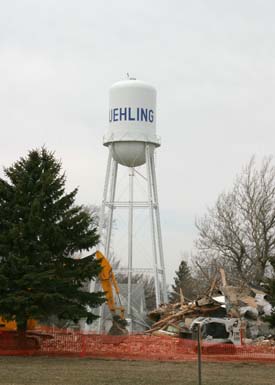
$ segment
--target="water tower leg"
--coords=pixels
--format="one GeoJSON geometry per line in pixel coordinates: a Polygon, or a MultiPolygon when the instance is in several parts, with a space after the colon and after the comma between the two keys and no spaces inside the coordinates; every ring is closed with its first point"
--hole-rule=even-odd
{"type": "MultiPolygon", "coordinates": [[[[105,254],[107,258],[109,257],[110,245],[112,229],[113,215],[113,202],[115,197],[115,193],[117,176],[117,162],[112,159],[112,147],[110,146],[109,150],[109,154],[106,173],[104,188],[103,198],[101,210],[99,229],[99,235],[102,236],[103,225],[105,218],[105,212],[106,204],[110,203],[107,223],[106,234],[106,238],[104,243],[105,247],[105,254]],[[108,200],[108,196],[109,186],[110,188],[109,201],[108,200]],[[112,167],[111,179],[110,177],[110,173],[112,167]]],[[[103,319],[105,303],[101,305],[103,306],[100,306],[99,313],[98,327],[97,328],[98,333],[102,332],[104,320],[103,319]]]]}
{"type": "Polygon", "coordinates": [[[112,231],[113,219],[113,213],[114,207],[115,193],[116,187],[117,175],[118,163],[114,160],[112,160],[112,171],[110,187],[110,198],[108,204],[109,202],[109,212],[107,224],[106,240],[105,245],[105,254],[106,258],[109,258],[110,250],[111,235],[112,231]]]}
{"type": "Polygon", "coordinates": [[[151,232],[152,242],[153,259],[154,267],[153,266],[154,272],[155,287],[156,301],[156,306],[158,307],[160,303],[160,294],[158,274],[158,263],[156,243],[155,221],[154,216],[154,202],[152,188],[152,169],[150,153],[150,147],[147,143],[146,146],[145,152],[146,156],[147,177],[148,195],[148,200],[150,215],[151,232]]]}
{"type": "Polygon", "coordinates": [[[132,306],[131,308],[132,302],[132,271],[133,249],[133,211],[134,189],[134,168],[130,167],[129,170],[129,203],[128,226],[128,289],[127,308],[127,312],[130,319],[130,332],[132,332],[132,306]]]}
{"type": "MultiPolygon", "coordinates": [[[[105,214],[106,204],[108,192],[110,181],[110,175],[112,159],[112,150],[110,146],[109,151],[109,153],[106,172],[104,186],[102,203],[100,211],[99,224],[98,228],[99,227],[98,231],[99,235],[99,243],[98,247],[100,247],[100,242],[103,247],[105,243],[106,245],[106,238],[104,241],[103,236],[103,228],[105,220],[105,214]]],[[[103,311],[105,304],[102,304],[99,309],[99,317],[97,327],[97,332],[100,333],[102,332],[103,323],[103,319],[102,319],[104,311],[103,311]]],[[[91,285],[90,287],[90,293],[91,291],[91,285]]]]}
{"type": "Polygon", "coordinates": [[[159,211],[158,194],[157,190],[156,173],[155,169],[154,152],[151,157],[151,161],[152,173],[153,189],[155,204],[156,225],[157,229],[158,239],[159,254],[160,258],[160,263],[162,274],[162,283],[163,297],[163,301],[164,303],[168,303],[167,287],[166,280],[165,270],[164,257],[163,250],[162,235],[161,230],[160,215],[159,211]]]}
{"type": "Polygon", "coordinates": [[[99,229],[98,231],[100,239],[100,243],[103,244],[104,242],[102,238],[103,234],[103,228],[105,220],[105,213],[107,197],[110,179],[110,173],[112,157],[112,152],[111,147],[110,145],[106,173],[104,187],[102,204],[101,207],[99,221],[99,229]]]}
{"type": "Polygon", "coordinates": [[[105,305],[104,303],[100,306],[99,311],[99,316],[97,328],[97,333],[100,333],[98,334],[102,333],[103,323],[103,312],[104,314],[103,310],[105,305]]]}

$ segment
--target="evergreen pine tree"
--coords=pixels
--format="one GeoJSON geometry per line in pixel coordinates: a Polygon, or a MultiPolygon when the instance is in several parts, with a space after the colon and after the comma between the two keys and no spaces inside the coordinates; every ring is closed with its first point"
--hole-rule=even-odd
{"type": "Polygon", "coordinates": [[[104,300],[101,293],[89,293],[81,290],[83,282],[97,276],[100,270],[100,266],[94,255],[81,259],[73,259],[72,255],[89,249],[97,243],[98,239],[93,217],[81,206],[75,204],[77,189],[69,193],[65,193],[65,176],[61,169],[61,163],[55,159],[53,154],[44,148],[30,151],[26,157],[22,158],[10,167],[4,170],[6,178],[0,180],[0,315],[7,320],[16,320],[18,328],[23,334],[26,329],[28,319],[35,319],[40,320],[52,315],[56,315],[61,319],[77,321],[81,318],[87,318],[87,322],[91,322],[95,319],[95,315],[88,311],[88,307],[93,308],[99,306],[104,300]]]}
{"type": "Polygon", "coordinates": [[[172,286],[172,291],[170,294],[170,302],[174,303],[179,302],[180,302],[180,289],[182,289],[183,295],[188,299],[194,299],[194,281],[191,274],[190,270],[186,262],[187,261],[182,260],[179,266],[179,269],[175,272],[176,276],[174,278],[174,283],[172,286]]]}

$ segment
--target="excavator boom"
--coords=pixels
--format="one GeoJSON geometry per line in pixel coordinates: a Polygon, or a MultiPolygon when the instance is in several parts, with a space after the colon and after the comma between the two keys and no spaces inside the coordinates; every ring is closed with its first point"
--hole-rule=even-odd
{"type": "Polygon", "coordinates": [[[121,303],[119,293],[119,288],[114,274],[112,270],[112,266],[108,260],[100,251],[96,251],[95,255],[101,265],[102,269],[99,275],[99,279],[101,283],[102,288],[105,293],[106,301],[113,318],[113,325],[110,330],[108,334],[128,334],[126,327],[128,322],[125,319],[125,310],[121,303]],[[114,295],[113,288],[116,294],[121,306],[117,306],[114,295]]]}

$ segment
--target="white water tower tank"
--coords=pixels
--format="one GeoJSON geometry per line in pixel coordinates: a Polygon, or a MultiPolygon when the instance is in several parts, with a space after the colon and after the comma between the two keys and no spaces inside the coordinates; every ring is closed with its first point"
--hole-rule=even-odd
{"type": "Polygon", "coordinates": [[[151,145],[151,151],[160,144],[159,140],[156,135],[156,91],[154,87],[142,81],[134,79],[129,79],[115,83],[111,88],[110,93],[109,118],[109,128],[107,133],[104,138],[104,145],[108,146],[112,144],[112,156],[119,164],[130,167],[134,167],[139,166],[145,163],[145,144],[151,145]]]}

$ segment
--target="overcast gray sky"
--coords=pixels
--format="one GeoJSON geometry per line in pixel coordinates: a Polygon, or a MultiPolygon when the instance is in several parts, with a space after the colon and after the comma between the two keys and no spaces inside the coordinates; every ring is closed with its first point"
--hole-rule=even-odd
{"type": "Polygon", "coordinates": [[[102,137],[108,123],[108,91],[111,84],[126,77],[126,72],[155,86],[158,92],[158,133],[162,138],[162,146],[157,152],[157,169],[160,203],[168,277],[171,278],[180,261],[180,251],[191,250],[196,234],[194,219],[204,213],[207,206],[211,206],[220,192],[231,186],[235,175],[254,153],[260,158],[274,153],[275,132],[274,128],[275,50],[275,0],[161,0],[117,1],[97,0],[2,0],[0,16],[0,96],[1,166],[8,166],[31,148],[45,145],[61,159],[67,174],[69,188],[79,185],[79,202],[100,205],[108,150],[102,146],[102,137]]]}

